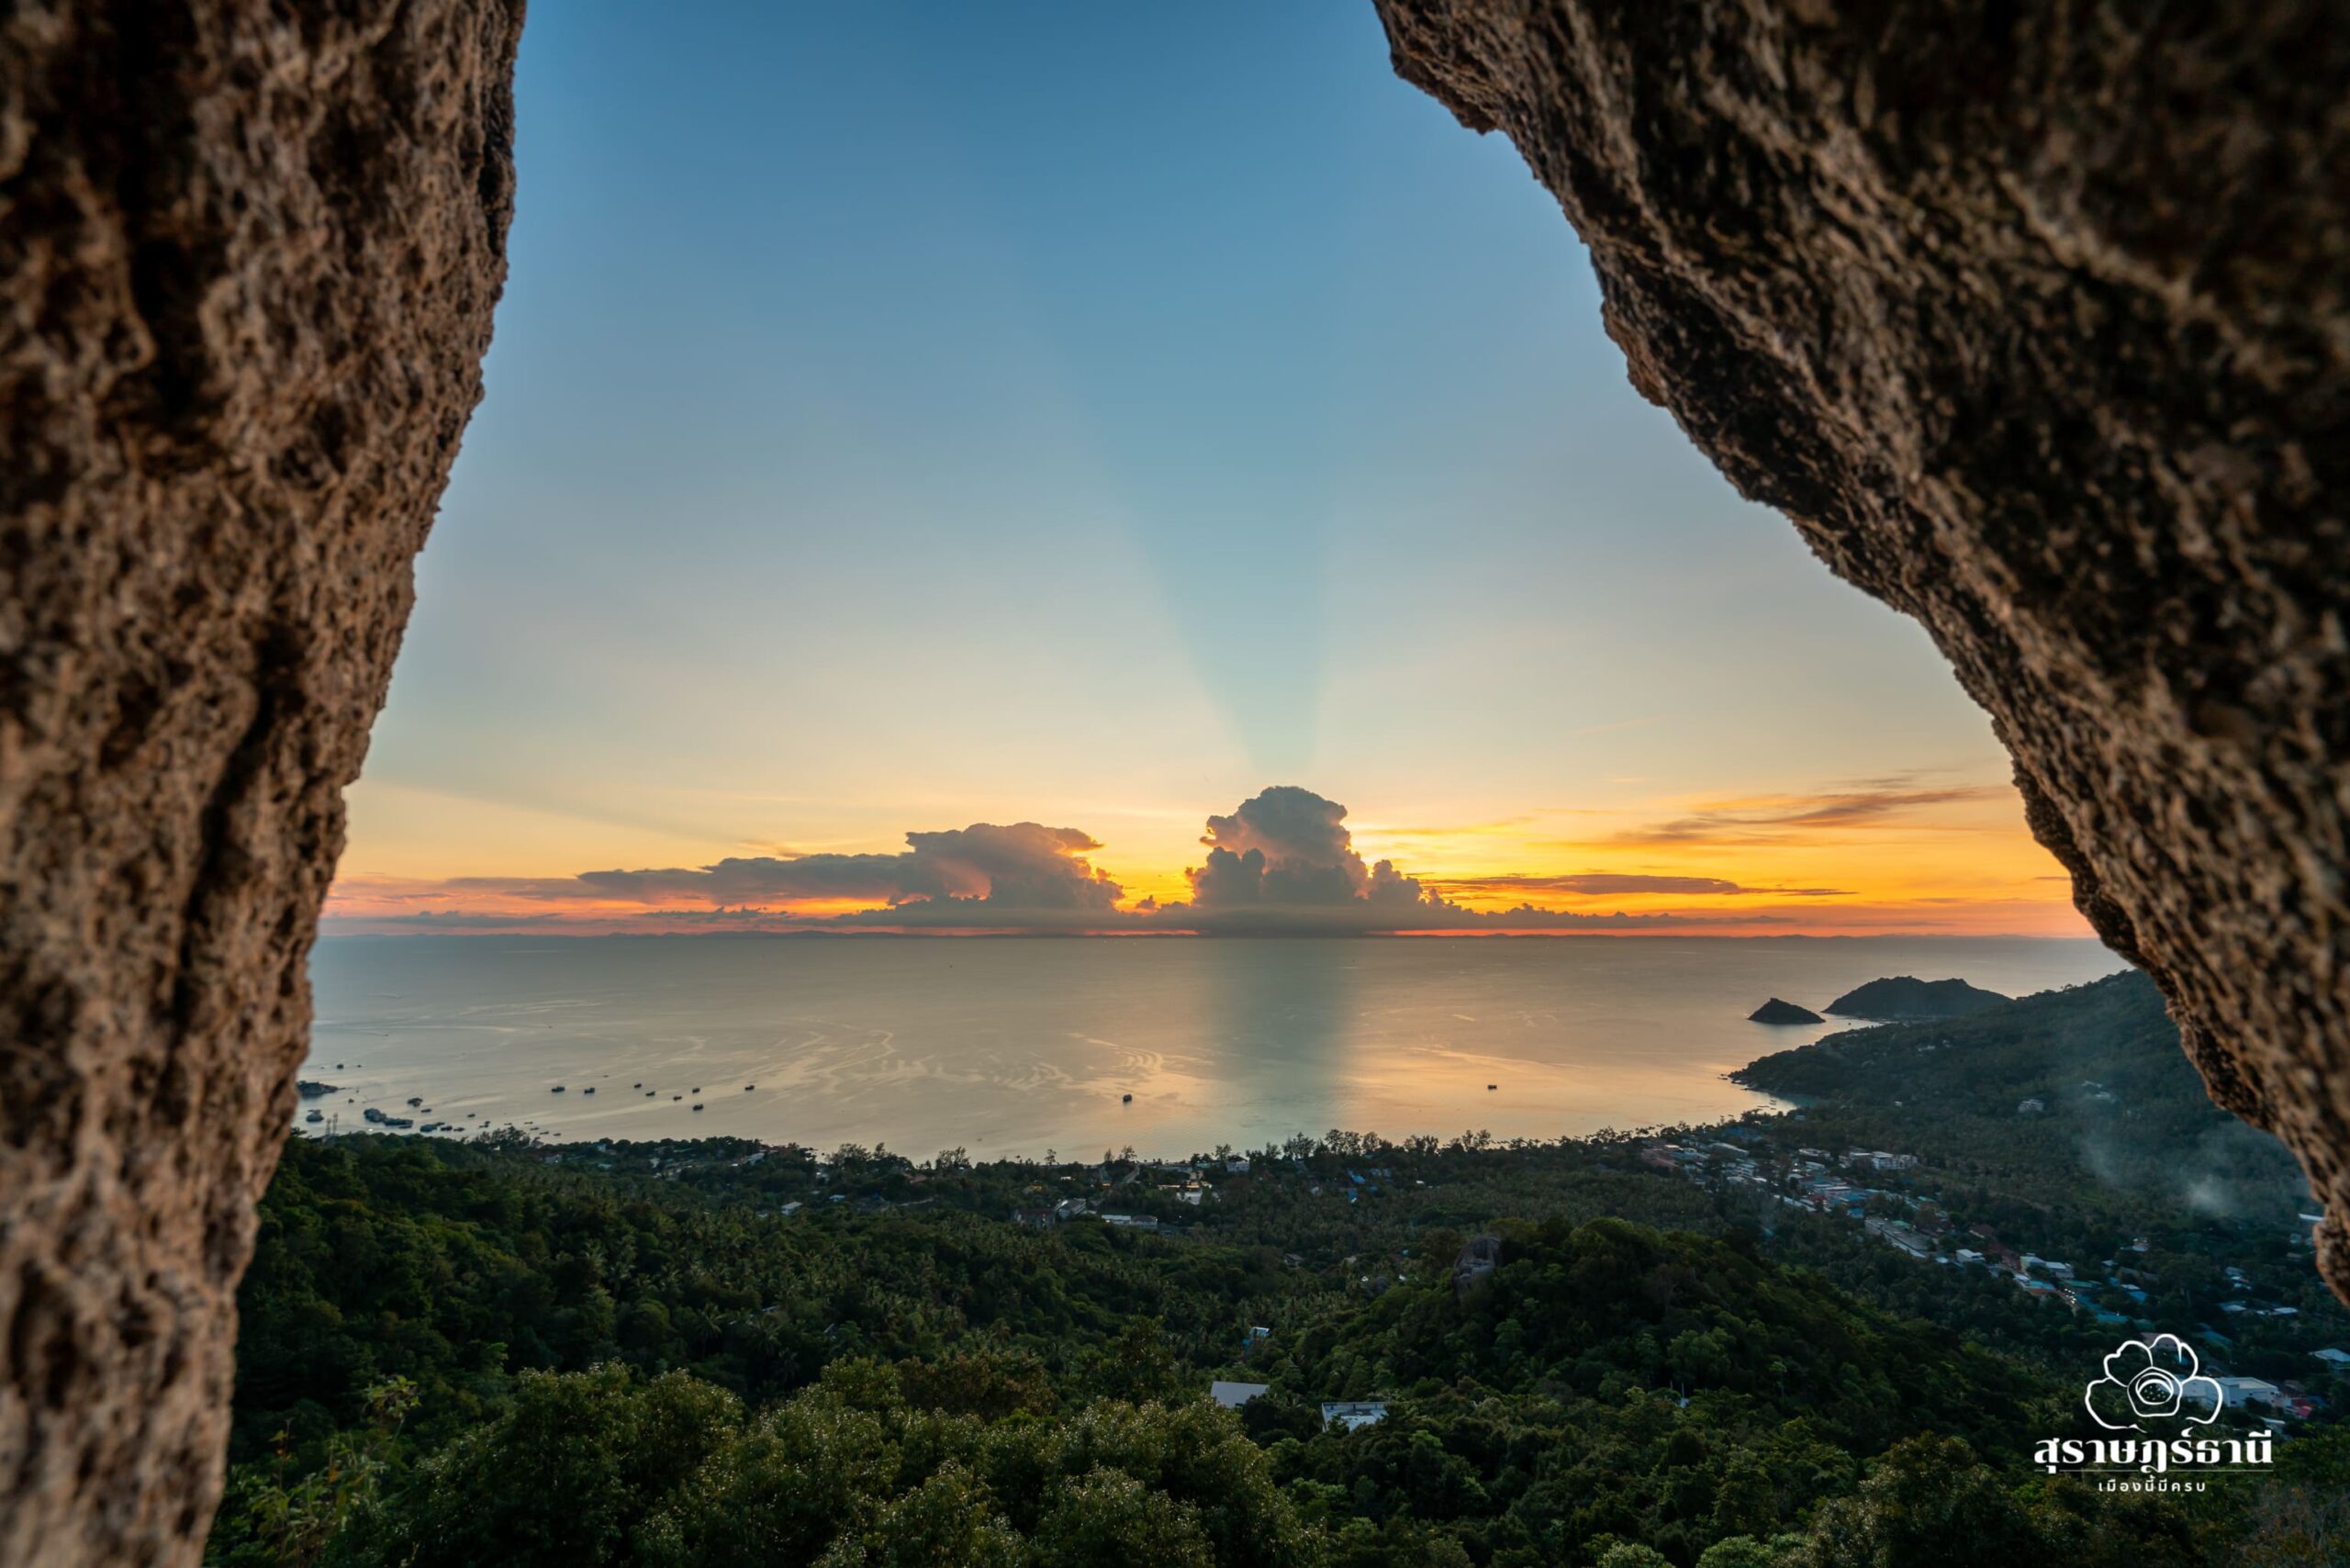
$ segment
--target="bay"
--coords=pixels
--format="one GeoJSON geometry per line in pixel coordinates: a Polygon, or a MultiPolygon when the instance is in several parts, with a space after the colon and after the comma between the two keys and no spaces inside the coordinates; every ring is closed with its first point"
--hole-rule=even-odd
{"type": "Polygon", "coordinates": [[[305,1077],[338,1085],[303,1131],[359,1130],[369,1107],[465,1132],[513,1125],[551,1140],[730,1136],[816,1147],[881,1144],[918,1160],[958,1146],[976,1157],[1097,1157],[1106,1148],[1166,1158],[1328,1131],[1539,1137],[1717,1119],[1774,1103],[1722,1076],[1759,1056],[1850,1025],[1772,1027],[1745,1020],[1770,995],[1818,1009],[1848,989],[1886,975],[1962,979],[2013,996],[2083,982],[2123,967],[2094,941],[1986,938],[1428,937],[1425,938],[431,937],[326,937],[311,955],[317,1020],[305,1077]]]}

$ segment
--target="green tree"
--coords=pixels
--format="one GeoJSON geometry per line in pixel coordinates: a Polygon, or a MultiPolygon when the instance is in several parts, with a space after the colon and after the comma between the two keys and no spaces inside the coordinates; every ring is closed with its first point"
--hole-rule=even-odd
{"type": "Polygon", "coordinates": [[[883,1506],[861,1542],[843,1538],[823,1556],[823,1568],[847,1568],[856,1563],[875,1568],[1010,1568],[1021,1560],[1022,1543],[1007,1524],[992,1512],[984,1484],[960,1464],[951,1462],[914,1489],[883,1506]]]}
{"type": "Polygon", "coordinates": [[[1817,1516],[1801,1568],[1978,1568],[1982,1562],[2027,1562],[2040,1544],[2024,1511],[1997,1476],[1959,1439],[1925,1436],[1897,1443],[1874,1465],[1856,1495],[1825,1503],[1817,1516]]]}
{"type": "Polygon", "coordinates": [[[632,1562],[641,1522],[679,1482],[735,1433],[742,1418],[740,1402],[722,1390],[679,1372],[638,1384],[624,1367],[610,1364],[579,1374],[525,1373],[517,1385],[510,1408],[496,1421],[463,1434],[386,1496],[383,1507],[355,1520],[349,1553],[358,1562],[383,1561],[426,1568],[464,1568],[485,1562],[559,1568],[632,1562]]]}
{"type": "Polygon", "coordinates": [[[1194,1508],[1146,1487],[1132,1475],[1102,1467],[1090,1473],[1066,1490],[1040,1522],[1035,1539],[1035,1562],[1073,1568],[1132,1568],[1140,1563],[1164,1564],[1166,1568],[1214,1568],[1215,1557],[1194,1508]]]}
{"type": "Polygon", "coordinates": [[[1671,1561],[1654,1549],[1641,1543],[1619,1541],[1608,1547],[1597,1561],[1597,1568],[1673,1568],[1671,1561]]]}
{"type": "Polygon", "coordinates": [[[281,1429],[277,1450],[270,1462],[240,1467],[227,1488],[207,1550],[207,1561],[240,1568],[305,1568],[320,1562],[338,1531],[356,1515],[375,1504],[398,1430],[416,1401],[415,1385],[402,1377],[374,1383],[364,1393],[367,1424],[355,1431],[336,1433],[325,1442],[325,1462],[305,1475],[294,1476],[289,1429],[281,1429]]]}

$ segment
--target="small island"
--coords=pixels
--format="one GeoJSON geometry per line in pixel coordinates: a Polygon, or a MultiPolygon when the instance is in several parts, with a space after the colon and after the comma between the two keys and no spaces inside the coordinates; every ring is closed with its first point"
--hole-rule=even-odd
{"type": "Polygon", "coordinates": [[[301,1099],[306,1100],[321,1097],[340,1092],[340,1086],[324,1081],[297,1079],[297,1094],[301,1099]]]}
{"type": "Polygon", "coordinates": [[[1774,996],[1749,1016],[1749,1021],[1771,1025],[1788,1025],[1821,1024],[1827,1021],[1821,1014],[1774,996]]]}
{"type": "Polygon", "coordinates": [[[1952,1018],[1976,1014],[2013,1000],[2008,996],[1973,986],[1961,979],[1925,981],[1908,975],[1873,980],[1834,1000],[1826,1010],[1831,1016],[1861,1018],[1876,1021],[1913,1021],[1952,1018]]]}

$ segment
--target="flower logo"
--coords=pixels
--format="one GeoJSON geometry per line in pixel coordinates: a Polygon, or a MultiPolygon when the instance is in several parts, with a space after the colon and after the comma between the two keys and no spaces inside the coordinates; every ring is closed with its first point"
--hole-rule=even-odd
{"type": "Polygon", "coordinates": [[[2201,1373],[2195,1351],[2174,1335],[2165,1333],[2147,1339],[2127,1339],[2103,1361],[2104,1375],[2087,1384],[2084,1403],[2092,1418],[2107,1429],[2148,1431],[2148,1422],[2179,1422],[2188,1426],[2215,1421],[2223,1405],[2223,1392],[2215,1380],[2201,1373]]]}

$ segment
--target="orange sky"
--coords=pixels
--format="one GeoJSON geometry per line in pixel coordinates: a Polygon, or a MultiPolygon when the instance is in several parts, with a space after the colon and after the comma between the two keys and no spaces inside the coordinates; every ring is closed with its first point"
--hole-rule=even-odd
{"type": "MultiPolygon", "coordinates": [[[[1503,913],[1523,908],[1595,919],[1568,929],[1740,935],[2087,935],[2057,866],[2025,833],[2011,784],[1892,776],[1801,791],[1653,799],[1638,809],[1548,808],[1494,819],[1436,823],[1348,812],[1343,826],[1361,864],[1387,861],[1446,903],[1482,917],[1471,929],[1516,929],[1503,913]]],[[[692,844],[619,833],[596,846],[621,857],[598,863],[562,831],[520,832],[512,812],[491,810],[476,826],[487,836],[464,874],[440,877],[347,869],[327,909],[330,933],[554,929],[587,932],[800,928],[890,907],[890,899],[869,891],[730,898],[702,869],[726,860],[793,883],[798,868],[911,860],[889,839],[692,844]],[[579,881],[577,872],[627,869],[655,883],[615,890],[579,881]]],[[[1118,889],[1099,919],[1054,908],[1023,921],[1017,899],[978,928],[1127,931],[1151,908],[1192,897],[1186,872],[1203,864],[1202,811],[1181,831],[1163,816],[1132,816],[1128,835],[1079,826],[1077,862],[1118,889]]],[[[985,871],[962,871],[952,890],[968,899],[990,892],[985,871]]],[[[434,857],[465,858],[459,835],[443,834],[434,857]]],[[[895,922],[867,913],[856,929],[899,929],[895,922]]],[[[1405,914],[1378,929],[1433,929],[1405,914]]],[[[1162,916],[1150,929],[1189,929],[1181,916],[1162,916]]]]}

